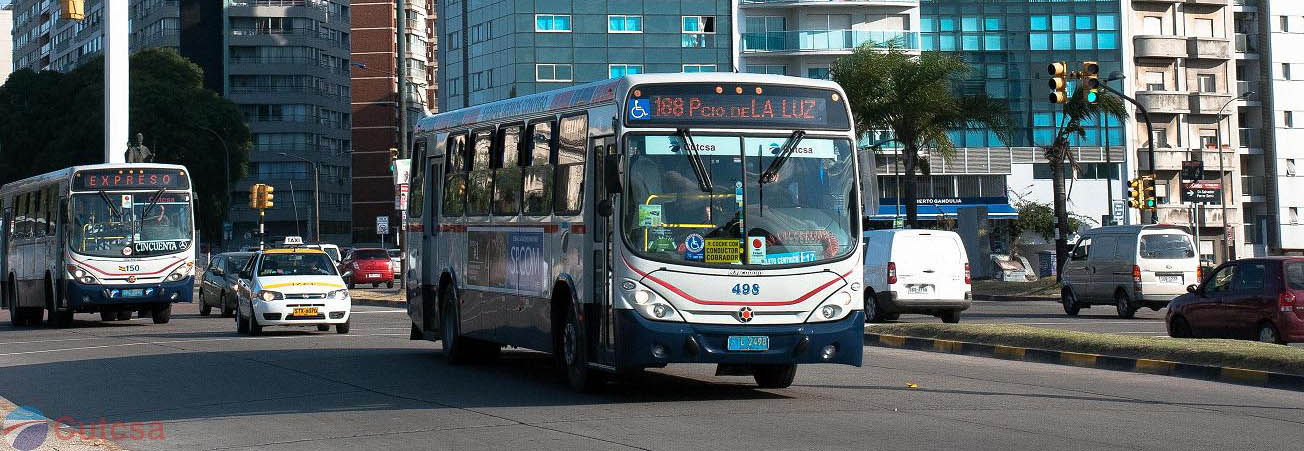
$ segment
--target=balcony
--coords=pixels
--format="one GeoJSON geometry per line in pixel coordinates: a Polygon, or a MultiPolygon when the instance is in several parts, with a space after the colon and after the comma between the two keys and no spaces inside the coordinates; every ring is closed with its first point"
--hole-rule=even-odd
{"type": "MultiPolygon", "coordinates": [[[[1236,93],[1239,96],[1252,92],[1258,93],[1258,83],[1253,81],[1237,81],[1236,84],[1237,88],[1236,93]]],[[[1246,99],[1249,100],[1256,100],[1254,99],[1246,99]]]]}
{"type": "Polygon", "coordinates": [[[836,30],[810,30],[808,31],[786,31],[751,33],[743,33],[742,38],[744,52],[753,53],[768,52],[791,53],[820,52],[848,52],[862,45],[867,44],[874,48],[885,49],[892,45],[902,49],[919,49],[919,33],[906,31],[836,30]]]}
{"type": "Polygon", "coordinates": [[[1253,54],[1258,53],[1256,38],[1243,33],[1236,33],[1234,36],[1235,51],[1238,53],[1244,53],[1253,54]]]}
{"type": "MultiPolygon", "coordinates": [[[[1195,152],[1193,156],[1191,151],[1168,148],[1157,148],[1155,154],[1155,168],[1159,171],[1178,171],[1182,169],[1182,162],[1197,158],[1204,162],[1204,167],[1207,172],[1217,172],[1219,167],[1218,156],[1213,152],[1195,152]]],[[[1143,147],[1138,152],[1139,171],[1150,171],[1148,150],[1143,147]]],[[[1233,170],[1235,156],[1232,152],[1228,151],[1222,153],[1224,172],[1229,172],[1233,170]]]]}
{"type": "Polygon", "coordinates": [[[1136,100],[1151,113],[1189,113],[1191,104],[1190,94],[1186,92],[1168,91],[1138,91],[1136,94],[1136,100]]]}
{"type": "Polygon", "coordinates": [[[1229,41],[1225,38],[1191,37],[1187,41],[1188,58],[1195,59],[1231,59],[1230,45],[1229,41]]]}
{"type": "Polygon", "coordinates": [[[1162,35],[1139,35],[1134,37],[1135,50],[1137,57],[1155,58],[1177,58],[1186,57],[1188,53],[1188,45],[1185,37],[1162,35]]]}
{"type": "MultiPolygon", "coordinates": [[[[1161,205],[1157,209],[1159,223],[1177,225],[1192,225],[1193,211],[1184,206],[1178,205],[1171,206],[1161,205]]],[[[1202,207],[1200,227],[1221,227],[1225,226],[1222,206],[1209,204],[1202,207]]],[[[1226,210],[1228,216],[1233,219],[1240,217],[1239,208],[1229,207],[1226,210]]],[[[1180,192],[1175,191],[1177,187],[1170,187],[1170,194],[1175,201],[1180,197],[1180,192]]]]}
{"type": "Polygon", "coordinates": [[[1243,128],[1238,130],[1239,148],[1248,149],[1258,149],[1260,154],[1262,151],[1262,130],[1250,128],[1243,128]]]}
{"type": "MultiPolygon", "coordinates": [[[[1265,176],[1242,176],[1240,183],[1242,195],[1254,198],[1261,198],[1266,196],[1267,188],[1267,181],[1265,176]]],[[[1257,200],[1249,199],[1248,202],[1254,202],[1257,200]]]]}
{"type": "Polygon", "coordinates": [[[1216,93],[1196,92],[1190,94],[1190,114],[1216,114],[1226,105],[1228,101],[1232,99],[1232,95],[1228,93],[1216,93]]]}

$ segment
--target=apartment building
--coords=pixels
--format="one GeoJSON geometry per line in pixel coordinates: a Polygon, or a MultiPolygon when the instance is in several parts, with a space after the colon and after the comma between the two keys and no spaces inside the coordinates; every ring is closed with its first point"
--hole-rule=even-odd
{"type": "Polygon", "coordinates": [[[789,0],[739,0],[740,49],[741,70],[751,73],[764,73],[827,79],[833,60],[839,56],[848,54],[865,43],[884,48],[890,45],[909,50],[918,50],[919,0],[894,0],[827,2],[808,2],[789,0]]]}

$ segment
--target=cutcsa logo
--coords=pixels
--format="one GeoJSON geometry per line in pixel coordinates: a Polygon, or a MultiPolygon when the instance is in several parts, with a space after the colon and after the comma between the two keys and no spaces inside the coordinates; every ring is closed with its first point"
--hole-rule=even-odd
{"type": "Polygon", "coordinates": [[[42,445],[47,439],[50,428],[50,421],[34,408],[23,406],[15,409],[5,416],[0,434],[9,446],[20,451],[31,451],[42,445]]]}

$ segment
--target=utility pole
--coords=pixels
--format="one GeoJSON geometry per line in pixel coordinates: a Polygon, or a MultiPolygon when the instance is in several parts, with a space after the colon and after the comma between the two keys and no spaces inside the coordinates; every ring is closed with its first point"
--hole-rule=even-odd
{"type": "Polygon", "coordinates": [[[103,1],[104,45],[103,44],[105,84],[104,99],[104,151],[106,163],[125,163],[125,147],[128,141],[129,113],[129,58],[128,1],[103,1]]]}
{"type": "MultiPolygon", "coordinates": [[[[1133,98],[1124,94],[1108,85],[1108,81],[1122,80],[1126,78],[1122,73],[1117,71],[1112,73],[1100,86],[1112,93],[1127,101],[1135,106],[1141,114],[1147,126],[1149,158],[1148,157],[1150,177],[1153,179],[1157,179],[1155,163],[1155,154],[1153,124],[1148,113],[1147,109],[1133,98]]],[[[1150,217],[1150,224],[1157,224],[1157,211],[1152,211],[1150,217]]]]}
{"type": "MultiPolygon", "coordinates": [[[[399,158],[410,158],[408,140],[408,119],[407,82],[408,70],[406,8],[406,0],[396,0],[397,8],[397,44],[399,67],[397,71],[399,117],[399,158]]],[[[405,272],[406,260],[406,240],[399,239],[398,246],[400,253],[400,273],[405,272]]],[[[396,238],[401,237],[406,228],[404,211],[396,211],[399,221],[396,233],[396,238]]],[[[406,291],[407,277],[400,276],[400,282],[406,291]]],[[[395,183],[396,196],[399,188],[395,183]]],[[[383,248],[383,235],[381,239],[383,248]]]]}

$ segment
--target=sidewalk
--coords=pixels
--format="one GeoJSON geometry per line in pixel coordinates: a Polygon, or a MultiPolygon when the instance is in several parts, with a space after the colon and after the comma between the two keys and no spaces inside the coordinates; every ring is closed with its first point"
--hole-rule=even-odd
{"type": "MultiPolygon", "coordinates": [[[[26,440],[34,440],[29,437],[11,437],[10,434],[21,434],[26,430],[32,428],[40,428],[40,424],[35,424],[26,428],[20,428],[3,435],[4,445],[0,445],[4,449],[12,449],[16,447],[9,444],[16,439],[24,441],[14,445],[22,445],[21,449],[32,449],[36,451],[122,451],[126,449],[111,440],[99,438],[92,440],[84,440],[79,437],[76,429],[64,425],[63,432],[56,433],[53,420],[45,419],[47,433],[44,438],[33,439],[39,442],[35,448],[27,448],[33,444],[26,440]]],[[[4,415],[4,426],[10,426],[23,419],[8,417],[19,407],[0,395],[0,415],[4,415]]]]}
{"type": "Polygon", "coordinates": [[[1060,288],[1058,282],[1052,277],[1047,277],[1034,282],[1006,282],[994,280],[974,280],[972,286],[974,300],[989,301],[1000,301],[1023,302],[1031,301],[1048,302],[1060,302],[1060,288]]]}
{"type": "Polygon", "coordinates": [[[387,307],[405,307],[407,303],[404,294],[401,292],[391,294],[387,293],[359,290],[351,291],[353,305],[369,305],[387,307]]]}

